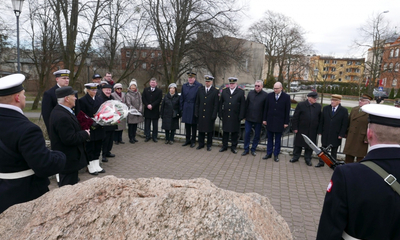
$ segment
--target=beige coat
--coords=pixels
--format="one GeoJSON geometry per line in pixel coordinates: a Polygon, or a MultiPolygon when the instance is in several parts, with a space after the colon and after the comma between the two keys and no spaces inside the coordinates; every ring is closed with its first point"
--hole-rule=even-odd
{"type": "Polygon", "coordinates": [[[367,153],[368,147],[368,143],[363,143],[367,141],[368,116],[367,113],[360,111],[360,107],[359,106],[352,108],[349,118],[349,124],[346,141],[345,147],[343,152],[348,155],[360,157],[364,157],[367,153]]]}
{"type": "Polygon", "coordinates": [[[142,97],[139,91],[133,92],[132,90],[128,89],[128,91],[125,96],[125,103],[128,107],[129,109],[134,108],[138,110],[142,115],[143,116],[131,115],[133,114],[128,114],[127,120],[128,124],[135,124],[140,123],[144,121],[143,113],[144,109],[143,108],[142,97]]]}
{"type": "MultiPolygon", "coordinates": [[[[121,92],[121,97],[115,92],[114,92],[111,94],[114,100],[117,100],[123,103],[125,103],[125,93],[123,92],[121,92]]],[[[117,125],[117,129],[114,130],[116,131],[124,131],[122,130],[126,129],[126,119],[124,119],[119,123],[117,125]]]]}

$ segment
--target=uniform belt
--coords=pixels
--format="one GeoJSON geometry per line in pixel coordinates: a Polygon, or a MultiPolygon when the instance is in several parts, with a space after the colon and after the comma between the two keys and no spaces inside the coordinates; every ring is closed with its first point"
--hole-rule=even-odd
{"type": "Polygon", "coordinates": [[[28,169],[23,171],[11,173],[0,173],[0,179],[8,179],[6,180],[14,179],[18,179],[30,176],[35,174],[33,170],[32,169],[28,169]]]}
{"type": "Polygon", "coordinates": [[[351,236],[344,231],[343,230],[342,238],[345,240],[362,240],[351,236]]]}

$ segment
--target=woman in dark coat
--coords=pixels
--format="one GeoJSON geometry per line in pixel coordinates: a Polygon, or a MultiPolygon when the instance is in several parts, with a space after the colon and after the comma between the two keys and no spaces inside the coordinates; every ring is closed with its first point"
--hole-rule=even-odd
{"type": "Polygon", "coordinates": [[[165,131],[165,144],[174,144],[174,137],[176,129],[179,129],[180,106],[180,97],[177,92],[177,86],[174,82],[168,86],[169,92],[165,96],[162,102],[161,108],[160,115],[162,119],[162,127],[165,131]]]}

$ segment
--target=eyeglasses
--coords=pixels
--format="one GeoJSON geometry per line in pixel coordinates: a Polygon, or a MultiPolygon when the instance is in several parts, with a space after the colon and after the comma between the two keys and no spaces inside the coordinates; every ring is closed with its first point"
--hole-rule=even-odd
{"type": "Polygon", "coordinates": [[[255,87],[261,87],[261,85],[255,85],[255,87]]]}
{"type": "Polygon", "coordinates": [[[282,88],[272,88],[275,90],[275,89],[278,90],[282,88]]]}
{"type": "Polygon", "coordinates": [[[122,88],[115,88],[118,90],[122,90],[122,88]]]}

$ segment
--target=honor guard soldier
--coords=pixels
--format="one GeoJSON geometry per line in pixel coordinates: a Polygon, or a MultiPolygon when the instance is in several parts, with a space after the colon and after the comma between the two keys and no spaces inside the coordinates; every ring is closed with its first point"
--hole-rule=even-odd
{"type": "Polygon", "coordinates": [[[244,91],[237,87],[237,83],[238,79],[234,77],[229,77],[229,88],[223,89],[220,99],[219,117],[222,119],[223,137],[222,143],[223,145],[219,152],[223,152],[227,150],[228,146],[229,134],[231,134],[231,152],[235,154],[238,153],[236,149],[238,144],[239,132],[241,128],[241,121],[245,115],[245,100],[244,91]]]}
{"type": "Polygon", "coordinates": [[[396,99],[394,103],[394,106],[398,108],[400,108],[400,99],[396,99]]]}
{"type": "Polygon", "coordinates": [[[37,125],[28,120],[24,115],[23,110],[25,106],[25,91],[22,84],[26,77],[21,74],[13,74],[0,79],[0,185],[0,214],[11,206],[17,204],[30,201],[39,197],[49,191],[48,185],[50,184],[48,177],[54,175],[59,172],[64,168],[66,162],[66,158],[65,154],[59,151],[50,151],[46,146],[42,131],[37,125]]]}
{"type": "Polygon", "coordinates": [[[196,149],[200,149],[204,148],[205,144],[205,135],[207,132],[207,151],[211,151],[214,129],[215,121],[217,117],[218,113],[219,100],[218,91],[212,84],[213,84],[214,77],[205,74],[205,86],[202,86],[198,91],[196,99],[195,112],[195,117],[198,118],[198,129],[199,133],[198,138],[199,145],[196,149]]]}
{"type": "Polygon", "coordinates": [[[341,165],[336,167],[327,189],[317,235],[317,240],[350,239],[400,239],[400,230],[399,226],[400,218],[400,186],[398,180],[400,176],[400,146],[398,142],[400,134],[400,109],[392,106],[373,104],[367,104],[360,108],[369,115],[369,123],[367,133],[367,137],[370,147],[366,156],[361,162],[341,165]]]}

